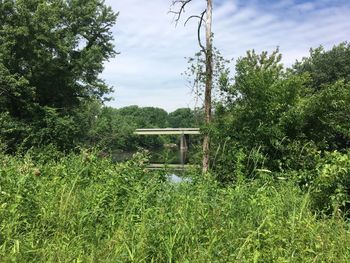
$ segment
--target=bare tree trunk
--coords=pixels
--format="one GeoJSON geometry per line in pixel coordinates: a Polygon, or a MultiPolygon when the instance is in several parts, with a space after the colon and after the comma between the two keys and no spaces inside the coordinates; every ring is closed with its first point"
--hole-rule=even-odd
{"type": "MultiPolygon", "coordinates": [[[[212,41],[212,0],[207,0],[207,8],[206,12],[207,16],[206,23],[206,74],[205,93],[205,97],[204,101],[205,107],[205,124],[210,124],[211,120],[211,101],[212,79],[213,72],[212,41]]],[[[210,154],[210,138],[208,134],[205,134],[203,142],[203,174],[209,170],[210,154]]]]}
{"type": "MultiPolygon", "coordinates": [[[[199,19],[197,35],[199,46],[201,47],[201,51],[205,53],[206,74],[205,83],[205,96],[204,100],[205,114],[205,124],[208,125],[210,124],[211,120],[212,101],[211,96],[213,80],[213,58],[212,51],[213,47],[212,42],[212,4],[213,0],[206,0],[207,4],[207,8],[200,15],[193,15],[187,18],[185,25],[190,19],[195,18],[199,19]],[[203,23],[205,13],[206,15],[206,46],[204,47],[201,42],[201,38],[200,36],[202,23],[203,23]]],[[[210,158],[210,138],[208,134],[205,133],[203,143],[203,163],[202,161],[203,169],[203,173],[205,173],[209,170],[210,158]]],[[[176,15],[175,21],[178,23],[182,14],[185,12],[185,7],[193,0],[173,0],[172,3],[173,6],[180,4],[180,9],[177,11],[169,10],[176,15]]]]}

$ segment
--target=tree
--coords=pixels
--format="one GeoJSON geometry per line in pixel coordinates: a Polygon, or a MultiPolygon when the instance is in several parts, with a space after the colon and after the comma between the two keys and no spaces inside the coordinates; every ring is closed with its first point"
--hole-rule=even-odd
{"type": "Polygon", "coordinates": [[[306,81],[305,77],[292,75],[285,72],[281,63],[281,55],[277,49],[270,54],[263,52],[257,55],[254,51],[248,51],[246,57],[242,58],[237,61],[235,79],[230,91],[237,97],[231,104],[230,111],[234,119],[234,125],[230,128],[234,129],[236,134],[240,136],[239,141],[249,148],[260,146],[274,152],[271,148],[277,141],[281,140],[286,135],[280,124],[281,118],[284,118],[286,112],[293,108],[299,100],[304,90],[304,85],[306,81]]]}
{"type": "Polygon", "coordinates": [[[336,45],[330,50],[326,50],[321,46],[315,49],[310,49],[310,56],[302,59],[302,61],[296,63],[293,67],[293,72],[297,74],[301,74],[306,73],[310,74],[312,81],[311,86],[315,91],[319,91],[324,85],[333,84],[339,80],[343,80],[346,82],[350,82],[350,43],[344,42],[336,45]]]}
{"type": "MultiPolygon", "coordinates": [[[[211,123],[212,115],[212,99],[213,69],[213,54],[212,21],[212,0],[206,0],[207,5],[206,9],[202,12],[200,16],[197,15],[188,17],[185,23],[186,24],[190,19],[195,18],[199,19],[198,30],[197,32],[198,42],[202,52],[205,54],[205,62],[206,68],[205,81],[204,104],[204,120],[206,125],[209,125],[211,123]],[[201,42],[201,38],[200,33],[203,22],[205,20],[206,38],[206,45],[205,48],[201,42]],[[206,19],[203,18],[206,13],[206,19]]],[[[205,173],[209,170],[210,156],[210,138],[207,132],[204,136],[203,145],[203,172],[205,173]]],[[[186,7],[193,0],[173,0],[173,6],[180,5],[179,11],[170,11],[177,16],[176,19],[176,23],[178,23],[186,7]]]]}
{"type": "Polygon", "coordinates": [[[162,144],[161,138],[154,136],[140,136],[134,135],[134,131],[138,128],[148,128],[152,127],[157,128],[165,128],[167,125],[167,121],[168,115],[166,111],[162,109],[153,107],[147,107],[130,106],[118,109],[104,106],[96,116],[94,124],[89,131],[89,139],[90,143],[106,150],[124,150],[128,151],[137,149],[137,147],[153,148],[160,147],[162,144]]]}
{"type": "Polygon", "coordinates": [[[346,83],[343,79],[332,84],[323,84],[319,91],[304,99],[303,103],[298,103],[289,116],[289,130],[299,129],[299,133],[308,139],[314,141],[318,148],[323,151],[332,151],[336,150],[340,151],[344,151],[350,147],[350,125],[349,121],[350,111],[350,83],[346,83]]]}
{"type": "MultiPolygon", "coordinates": [[[[232,180],[232,174],[242,160],[245,164],[244,169],[248,174],[257,167],[259,167],[258,160],[262,167],[275,171],[295,169],[314,169],[320,153],[324,154],[325,151],[336,151],[345,152],[350,146],[350,127],[349,123],[350,107],[350,85],[346,78],[347,64],[327,60],[331,57],[339,62],[343,61],[346,57],[345,52],[340,56],[329,56],[333,52],[326,51],[316,59],[312,56],[303,60],[314,65],[307,71],[296,71],[292,69],[284,69],[281,63],[281,56],[277,50],[270,54],[264,52],[257,54],[253,51],[249,51],[245,57],[238,59],[235,71],[234,83],[225,87],[226,98],[216,107],[213,127],[212,140],[213,147],[217,148],[213,170],[220,176],[220,180],[232,180]],[[322,80],[322,67],[329,72],[343,72],[340,78],[328,76],[322,80]],[[327,64],[337,65],[336,71],[327,64]]],[[[335,47],[338,52],[343,49],[341,43],[341,48],[335,47]]]]}
{"type": "Polygon", "coordinates": [[[301,132],[303,120],[300,114],[293,115],[296,106],[303,103],[302,99],[306,94],[306,84],[309,78],[304,75],[294,75],[286,71],[281,64],[281,56],[277,50],[269,54],[265,51],[258,55],[253,51],[248,51],[245,57],[239,58],[236,64],[234,81],[232,85],[225,86],[226,97],[216,108],[216,114],[213,126],[213,134],[212,138],[213,144],[216,148],[215,165],[214,170],[222,181],[232,181],[234,174],[241,171],[248,175],[256,168],[260,166],[271,169],[279,169],[282,161],[284,165],[289,166],[284,158],[289,154],[287,144],[302,137],[301,132]]]}
{"type": "Polygon", "coordinates": [[[303,113],[304,124],[302,130],[306,137],[315,141],[320,149],[325,150],[344,150],[350,146],[350,129],[349,125],[350,103],[350,91],[349,87],[350,77],[350,43],[344,42],[334,46],[331,50],[326,50],[321,46],[315,49],[311,49],[309,57],[303,58],[301,62],[297,62],[293,67],[291,71],[296,75],[307,74],[310,76],[309,86],[312,94],[306,102],[298,107],[296,111],[303,113]]]}
{"type": "Polygon", "coordinates": [[[194,127],[196,126],[196,122],[194,112],[189,108],[179,108],[173,112],[169,113],[168,118],[169,125],[173,128],[189,128],[194,127]]]}
{"type": "Polygon", "coordinates": [[[111,90],[99,76],[103,69],[103,62],[117,54],[113,49],[111,28],[115,23],[117,16],[110,7],[106,7],[103,0],[9,0],[0,0],[0,111],[8,113],[9,117],[13,118],[30,126],[34,123],[38,125],[35,129],[45,128],[46,122],[39,122],[42,115],[53,118],[69,116],[86,101],[97,99],[102,100],[111,90]]]}

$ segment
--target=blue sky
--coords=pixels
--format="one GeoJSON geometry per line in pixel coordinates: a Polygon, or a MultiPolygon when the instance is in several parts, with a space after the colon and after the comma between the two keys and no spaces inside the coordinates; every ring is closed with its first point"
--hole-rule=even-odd
{"type": "MultiPolygon", "coordinates": [[[[112,95],[114,100],[106,104],[118,108],[131,105],[162,107],[169,112],[181,107],[193,107],[197,104],[185,77],[180,74],[186,70],[187,64],[185,57],[191,57],[198,49],[196,34],[197,23],[193,20],[184,27],[181,22],[176,28],[173,19],[173,15],[169,14],[171,0],[106,0],[107,5],[112,6],[113,10],[120,13],[116,25],[113,30],[116,50],[122,53],[105,64],[105,69],[102,76],[108,84],[114,87],[115,91],[112,95]]],[[[350,0],[214,0],[213,26],[214,38],[214,45],[219,48],[225,57],[237,59],[250,49],[271,51],[278,45],[283,56],[283,63],[288,66],[307,55],[310,47],[315,47],[322,45],[327,48],[344,41],[350,41],[350,0]]],[[[197,14],[205,8],[205,0],[193,0],[185,15],[197,14]]]]}

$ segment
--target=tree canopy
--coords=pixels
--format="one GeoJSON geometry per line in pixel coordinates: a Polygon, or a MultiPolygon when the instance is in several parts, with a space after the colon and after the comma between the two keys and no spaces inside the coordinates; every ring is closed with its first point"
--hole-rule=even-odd
{"type": "Polygon", "coordinates": [[[215,125],[212,130],[216,137],[216,145],[219,154],[214,161],[224,177],[224,171],[231,170],[227,167],[237,167],[237,159],[251,166],[246,171],[260,166],[274,170],[297,169],[304,167],[307,161],[317,156],[316,152],[339,150],[344,151],[349,148],[350,136],[350,128],[348,120],[350,113],[350,89],[348,75],[349,68],[347,62],[349,45],[343,43],[326,52],[322,47],[310,51],[310,56],[297,63],[290,69],[284,68],[281,62],[281,56],[277,50],[269,54],[265,51],[258,55],[253,51],[249,51],[246,56],[239,59],[236,64],[236,70],[233,82],[224,90],[227,94],[216,109],[215,125]],[[248,158],[253,158],[256,162],[250,162],[248,158]],[[260,159],[260,165],[256,161],[260,159]]]}
{"type": "Polygon", "coordinates": [[[75,109],[81,106],[85,101],[102,100],[111,90],[99,76],[103,69],[103,63],[116,54],[112,43],[113,39],[111,30],[115,23],[117,16],[102,0],[50,0],[1,0],[0,8],[0,110],[16,121],[32,125],[33,120],[38,124],[37,129],[48,127],[42,120],[51,113],[58,117],[70,118],[75,109]]]}

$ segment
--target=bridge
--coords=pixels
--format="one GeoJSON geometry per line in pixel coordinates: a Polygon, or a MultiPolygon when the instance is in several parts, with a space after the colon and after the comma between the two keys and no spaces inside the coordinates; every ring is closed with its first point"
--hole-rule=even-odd
{"type": "Polygon", "coordinates": [[[185,169],[183,168],[191,166],[189,165],[185,165],[188,149],[188,139],[189,135],[199,135],[200,133],[200,129],[198,128],[150,128],[146,129],[136,129],[135,133],[133,134],[140,135],[180,135],[180,156],[181,164],[179,165],[168,165],[152,164],[150,165],[150,169],[158,169],[167,167],[175,169],[185,169]]]}
{"type": "Polygon", "coordinates": [[[133,133],[135,134],[140,135],[185,135],[196,134],[200,134],[200,129],[198,128],[153,128],[151,129],[135,129],[137,130],[133,133]]]}

